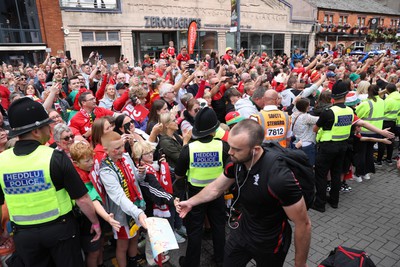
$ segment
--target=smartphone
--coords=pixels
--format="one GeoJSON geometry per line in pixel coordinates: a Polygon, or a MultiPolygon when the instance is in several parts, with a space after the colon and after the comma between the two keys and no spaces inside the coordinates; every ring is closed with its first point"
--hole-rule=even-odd
{"type": "Polygon", "coordinates": [[[124,123],[124,131],[126,134],[130,134],[130,123],[126,123],[125,125],[124,123]]]}
{"type": "Polygon", "coordinates": [[[138,161],[138,166],[141,166],[142,156],[141,156],[138,161]]]}
{"type": "Polygon", "coordinates": [[[122,55],[121,53],[120,60],[121,61],[123,61],[124,57],[123,53],[122,55]]]}
{"type": "Polygon", "coordinates": [[[50,48],[46,48],[45,51],[47,53],[51,53],[52,51],[52,49],[50,48]]]}
{"type": "Polygon", "coordinates": [[[69,50],[68,49],[65,53],[66,56],[68,60],[71,60],[71,54],[69,50]]]}
{"type": "Polygon", "coordinates": [[[61,62],[61,58],[56,58],[56,63],[58,66],[61,62]]]}

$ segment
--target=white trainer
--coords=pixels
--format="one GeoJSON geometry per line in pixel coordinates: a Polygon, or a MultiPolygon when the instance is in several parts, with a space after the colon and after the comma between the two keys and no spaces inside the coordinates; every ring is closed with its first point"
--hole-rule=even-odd
{"type": "Polygon", "coordinates": [[[364,180],[370,180],[371,179],[370,174],[367,174],[362,177],[364,180]]]}
{"type": "Polygon", "coordinates": [[[359,176],[353,175],[353,180],[359,183],[362,182],[362,176],[359,176]]]}
{"type": "Polygon", "coordinates": [[[177,243],[183,243],[187,240],[185,238],[180,235],[175,231],[174,232],[174,233],[177,243]]]}

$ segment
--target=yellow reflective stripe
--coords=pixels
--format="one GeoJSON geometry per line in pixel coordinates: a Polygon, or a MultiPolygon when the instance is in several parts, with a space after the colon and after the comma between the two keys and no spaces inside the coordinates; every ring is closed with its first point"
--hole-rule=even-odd
{"type": "Polygon", "coordinates": [[[12,215],[14,223],[15,222],[20,222],[31,221],[42,220],[48,218],[49,218],[60,215],[59,214],[59,209],[54,209],[43,213],[31,215],[12,215]]]}

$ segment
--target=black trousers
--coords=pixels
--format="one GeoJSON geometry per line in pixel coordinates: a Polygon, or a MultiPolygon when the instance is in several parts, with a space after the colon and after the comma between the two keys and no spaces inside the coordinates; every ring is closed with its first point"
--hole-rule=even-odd
{"type": "Polygon", "coordinates": [[[275,253],[274,253],[263,248],[263,244],[258,244],[247,241],[240,233],[240,229],[233,230],[230,235],[227,241],[225,248],[225,253],[223,265],[225,267],[245,267],[250,260],[253,259],[256,261],[257,267],[282,267],[284,263],[285,259],[291,243],[291,235],[292,231],[290,225],[287,223],[286,231],[284,233],[282,244],[279,250],[275,253]]]}
{"type": "Polygon", "coordinates": [[[374,154],[373,156],[374,151],[373,146],[374,146],[374,142],[367,142],[362,141],[358,142],[357,143],[357,144],[355,148],[354,147],[355,152],[354,157],[355,171],[355,175],[360,176],[367,175],[365,174],[371,173],[375,173],[374,158],[374,154]]]}
{"type": "MultiPolygon", "coordinates": [[[[386,158],[389,160],[391,160],[393,155],[394,145],[394,141],[393,139],[391,144],[384,144],[379,142],[378,145],[378,151],[377,162],[382,161],[385,151],[385,147],[386,149],[386,158]]],[[[394,121],[384,121],[383,124],[383,129],[388,128],[390,128],[389,131],[396,134],[396,122],[394,121]]]]}
{"type": "Polygon", "coordinates": [[[31,267],[47,267],[51,266],[64,267],[77,267],[84,266],[80,245],[78,225],[75,219],[71,216],[62,221],[53,223],[45,226],[20,229],[22,228],[16,228],[14,235],[14,240],[17,254],[25,265],[31,267]]]}
{"type": "MultiPolygon", "coordinates": [[[[203,226],[205,218],[205,215],[207,215],[211,226],[213,242],[214,255],[216,262],[222,263],[225,243],[225,204],[223,196],[222,196],[212,201],[196,206],[188,213],[184,221],[187,230],[188,240],[184,267],[193,267],[200,266],[201,245],[203,234],[203,226]]],[[[189,185],[188,194],[190,198],[200,192],[202,188],[194,187],[189,185]]]]}
{"type": "Polygon", "coordinates": [[[316,196],[314,206],[321,208],[325,207],[326,201],[326,197],[327,175],[330,170],[331,177],[331,181],[330,200],[333,204],[337,204],[339,201],[339,193],[341,184],[340,177],[341,176],[343,163],[348,145],[347,146],[347,141],[340,141],[334,142],[331,141],[327,142],[318,143],[315,167],[316,196]]]}

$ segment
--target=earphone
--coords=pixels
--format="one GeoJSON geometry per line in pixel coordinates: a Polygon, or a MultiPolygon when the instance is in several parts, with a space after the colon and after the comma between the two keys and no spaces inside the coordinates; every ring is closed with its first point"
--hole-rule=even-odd
{"type": "Polygon", "coordinates": [[[228,225],[230,228],[234,230],[238,228],[239,226],[239,222],[237,222],[233,225],[231,225],[232,210],[233,210],[235,204],[236,204],[240,197],[241,191],[241,189],[245,184],[249,176],[249,174],[253,166],[254,160],[255,151],[253,148],[252,156],[252,160],[248,171],[245,179],[241,185],[239,184],[238,177],[238,167],[240,172],[242,166],[237,167],[239,166],[237,164],[235,167],[236,171],[235,172],[235,179],[238,189],[238,195],[236,199],[232,204],[229,210],[228,225]]]}

